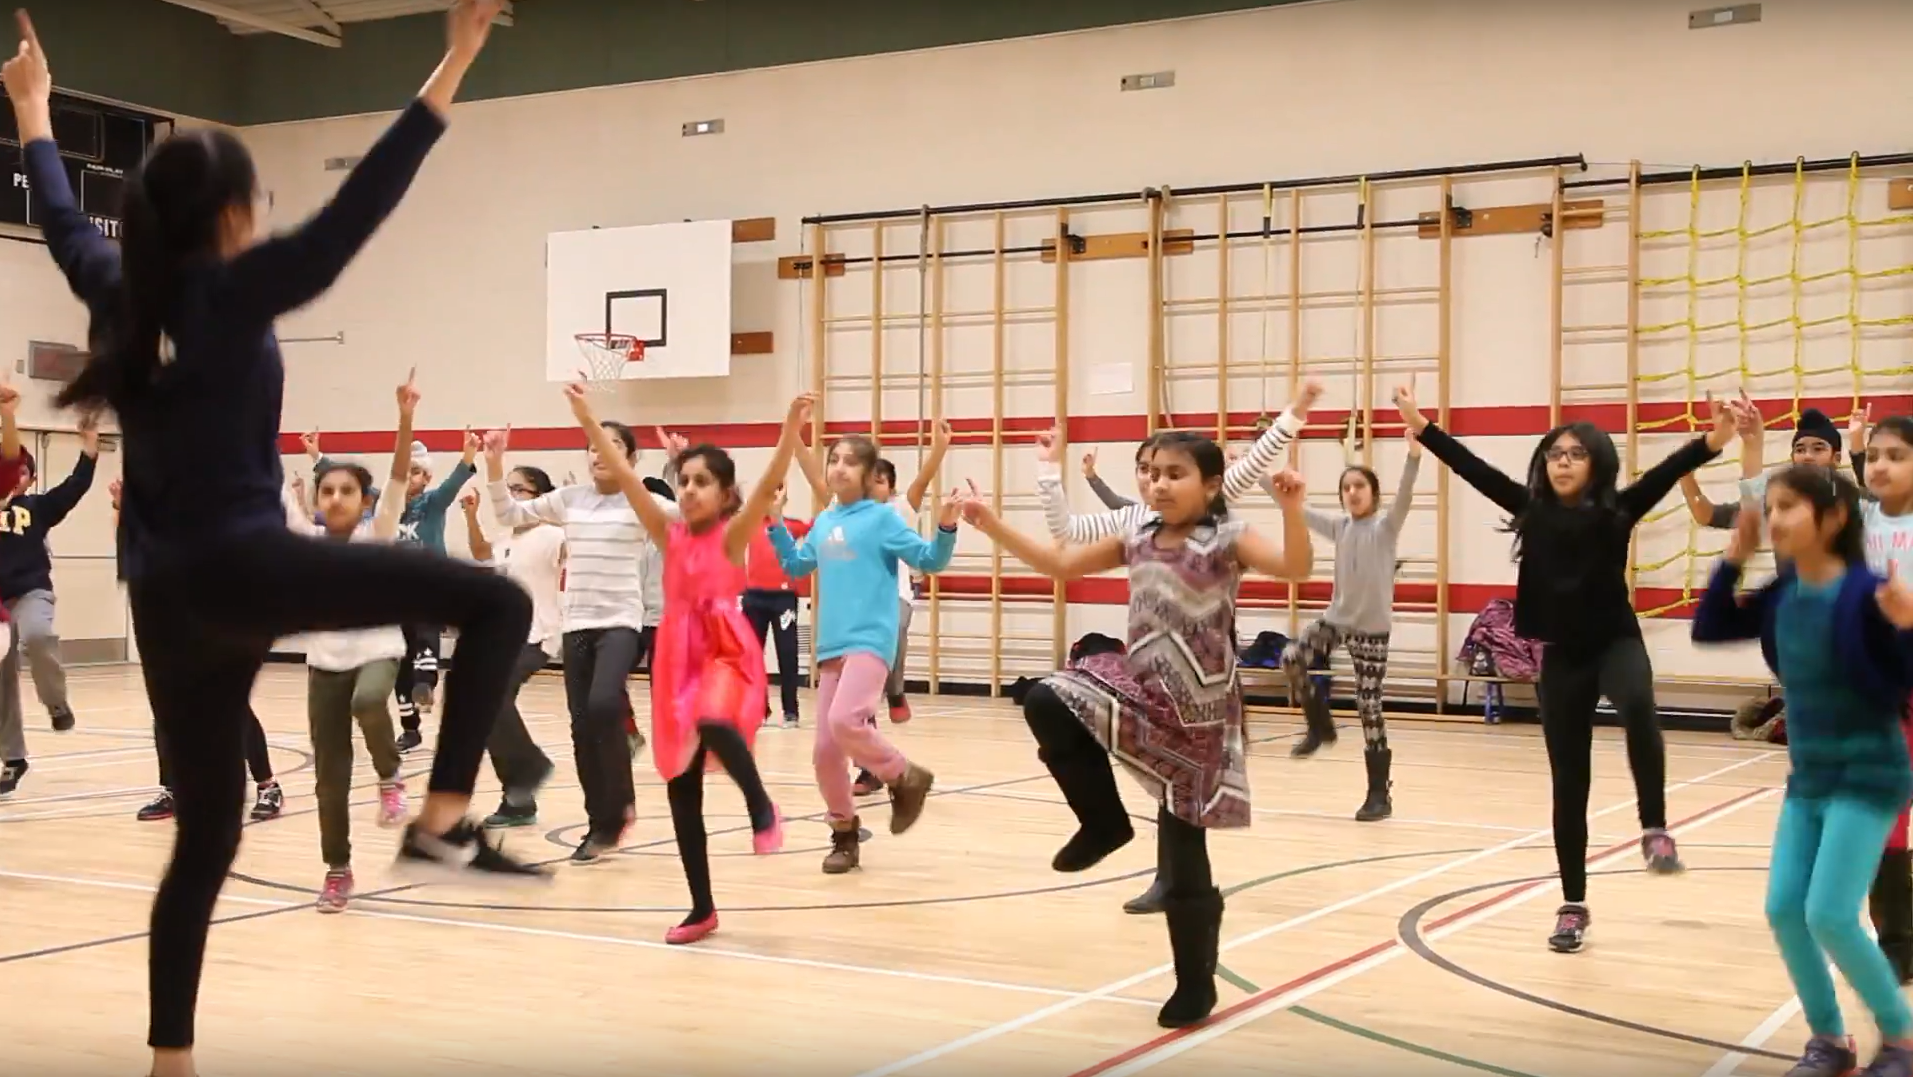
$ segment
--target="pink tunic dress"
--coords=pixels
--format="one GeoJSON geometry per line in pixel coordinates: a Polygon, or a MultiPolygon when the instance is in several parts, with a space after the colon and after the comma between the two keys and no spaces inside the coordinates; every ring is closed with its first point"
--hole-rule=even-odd
{"type": "MultiPolygon", "coordinates": [[[[700,720],[732,723],[751,747],[765,714],[767,677],[761,644],[738,603],[746,582],[745,569],[727,557],[723,539],[729,520],[727,516],[701,533],[693,533],[683,521],[672,522],[665,554],[664,611],[656,636],[651,685],[653,754],[658,773],[668,781],[685,772],[698,748],[697,724],[700,720]]],[[[707,758],[707,768],[718,767],[715,756],[707,758]]]]}

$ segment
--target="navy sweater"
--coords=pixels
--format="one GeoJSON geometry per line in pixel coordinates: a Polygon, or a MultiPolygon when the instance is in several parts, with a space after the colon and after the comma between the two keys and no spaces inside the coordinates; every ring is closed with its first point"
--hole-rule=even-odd
{"type": "MultiPolygon", "coordinates": [[[[151,385],[117,407],[125,453],[120,531],[121,571],[135,581],[169,552],[285,526],[279,441],[284,369],[273,327],[275,319],[312,301],[326,291],[399,202],[445,124],[429,107],[415,100],[369,150],[327,206],[292,232],[266,239],[227,262],[209,258],[188,266],[164,317],[171,357],[151,385]]],[[[85,302],[97,321],[114,306],[121,280],[119,253],[77,208],[54,142],[42,138],[23,151],[35,212],[51,252],[75,294],[85,302]]]]}
{"type": "Polygon", "coordinates": [[[90,488],[96,471],[96,457],[82,454],[70,475],[57,486],[43,494],[25,494],[13,498],[0,508],[0,601],[12,601],[31,591],[52,589],[48,532],[64,520],[90,488]]]}
{"type": "Polygon", "coordinates": [[[1793,768],[1788,787],[1790,796],[1823,797],[1837,792],[1857,796],[1897,810],[1913,791],[1906,742],[1899,726],[1913,682],[1913,633],[1900,631],[1881,613],[1874,595],[1882,580],[1863,565],[1850,566],[1841,582],[1831,610],[1831,648],[1862,706],[1849,706],[1847,701],[1798,697],[1782,660],[1779,618],[1798,581],[1791,566],[1782,566],[1778,577],[1755,592],[1737,594],[1742,568],[1723,562],[1716,569],[1695,612],[1691,632],[1696,644],[1758,639],[1767,664],[1780,680],[1786,697],[1789,752],[1793,768]]]}

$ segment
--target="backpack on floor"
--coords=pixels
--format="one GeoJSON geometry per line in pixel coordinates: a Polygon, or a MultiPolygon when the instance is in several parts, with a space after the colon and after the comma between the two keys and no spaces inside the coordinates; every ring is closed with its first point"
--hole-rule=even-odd
{"type": "Polygon", "coordinates": [[[1495,599],[1488,603],[1471,623],[1457,656],[1464,667],[1474,676],[1495,676],[1520,681],[1535,680],[1539,676],[1543,646],[1538,642],[1517,635],[1514,626],[1514,605],[1509,599],[1495,599]]]}
{"type": "Polygon", "coordinates": [[[1735,740],[1754,741],[1783,745],[1787,744],[1783,698],[1777,696],[1764,699],[1750,699],[1737,708],[1731,724],[1731,733],[1735,740]]]}

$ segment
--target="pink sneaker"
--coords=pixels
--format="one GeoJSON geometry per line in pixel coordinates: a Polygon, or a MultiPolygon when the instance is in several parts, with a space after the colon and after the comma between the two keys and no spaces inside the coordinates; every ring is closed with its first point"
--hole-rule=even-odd
{"type": "Polygon", "coordinates": [[[354,880],[350,869],[335,869],[327,871],[323,884],[321,893],[316,902],[317,911],[321,913],[339,913],[345,911],[354,887],[354,880]]]}
{"type": "Polygon", "coordinates": [[[912,712],[906,697],[899,696],[892,698],[889,702],[888,714],[891,721],[896,724],[901,724],[909,722],[912,716],[912,712]]]}
{"type": "Polygon", "coordinates": [[[669,945],[686,945],[700,941],[716,931],[720,923],[714,911],[710,916],[702,920],[678,925],[668,930],[664,940],[669,945]]]}
{"type": "Polygon", "coordinates": [[[778,852],[782,847],[784,840],[784,831],[781,813],[773,805],[773,823],[767,830],[753,832],[753,847],[755,855],[768,855],[778,852]]]}
{"type": "Polygon", "coordinates": [[[403,781],[380,782],[380,804],[377,823],[383,827],[395,827],[404,823],[407,816],[406,796],[403,781]]]}

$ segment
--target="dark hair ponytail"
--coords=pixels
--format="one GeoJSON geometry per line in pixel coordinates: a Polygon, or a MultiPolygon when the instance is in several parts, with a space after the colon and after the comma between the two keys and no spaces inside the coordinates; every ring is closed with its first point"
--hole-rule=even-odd
{"type": "Polygon", "coordinates": [[[182,269],[190,260],[215,254],[225,211],[230,207],[249,208],[257,187],[253,159],[235,136],[221,129],[201,129],[174,135],[155,145],[141,164],[125,179],[121,211],[121,286],[110,308],[93,310],[88,342],[91,355],[84,369],[55,396],[56,407],[119,408],[150,386],[160,367],[166,314],[178,291],[182,269]]]}

